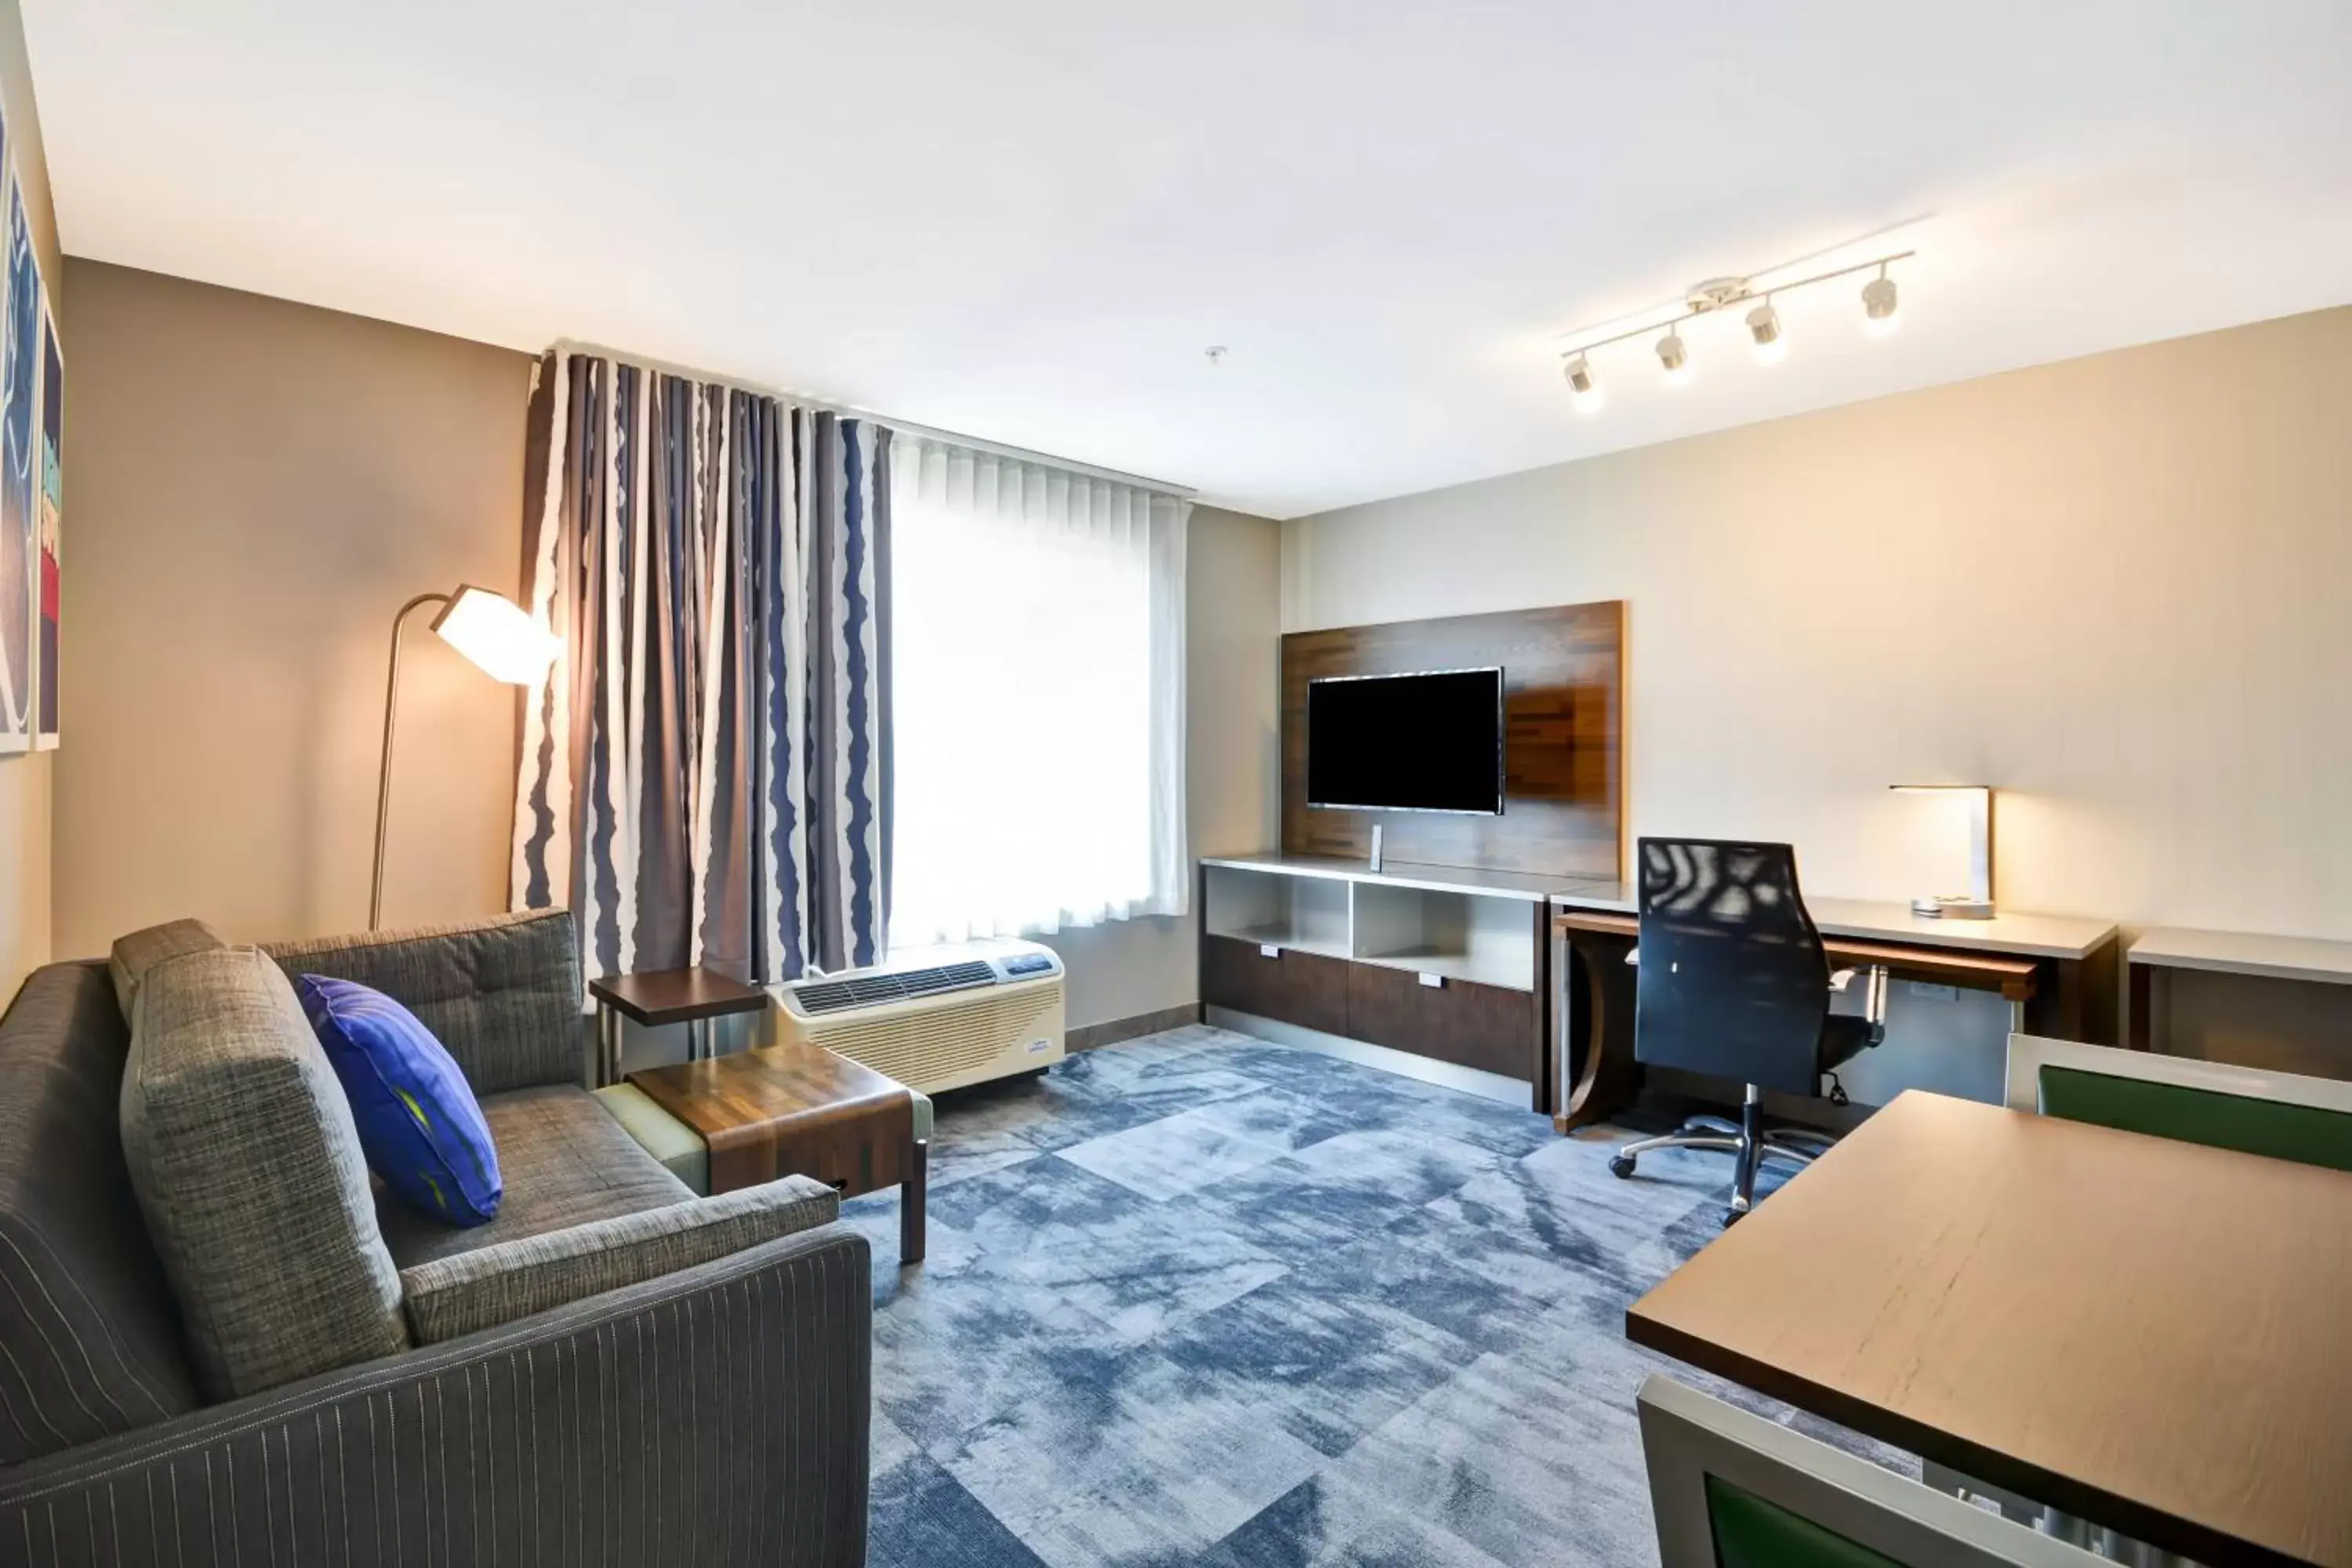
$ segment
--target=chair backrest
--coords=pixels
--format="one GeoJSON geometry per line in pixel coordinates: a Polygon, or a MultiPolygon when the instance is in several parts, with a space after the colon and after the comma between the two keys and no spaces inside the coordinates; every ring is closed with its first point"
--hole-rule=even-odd
{"type": "Polygon", "coordinates": [[[2009,1037],[2006,1100],[2010,1107],[2132,1131],[2352,1172],[2352,1083],[2014,1033],[2009,1037]]]}
{"type": "Polygon", "coordinates": [[[1640,925],[1635,1039],[1636,1059],[1807,1095],[1818,1091],[1820,1044],[1830,1002],[1829,970],[1819,934],[1802,902],[1792,847],[1785,844],[1643,837],[1637,846],[1640,925]]]}
{"type": "Polygon", "coordinates": [[[1663,1568],[1777,1568],[1800,1563],[1821,1568],[2090,1568],[2105,1560],[1654,1373],[1641,1387],[1637,1403],[1663,1568]]]}

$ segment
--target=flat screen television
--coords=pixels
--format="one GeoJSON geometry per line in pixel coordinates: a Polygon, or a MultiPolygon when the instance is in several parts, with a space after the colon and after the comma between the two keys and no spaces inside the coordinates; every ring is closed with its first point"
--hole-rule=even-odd
{"type": "Polygon", "coordinates": [[[1500,815],[1504,808],[1503,670],[1497,667],[1373,676],[1326,678],[1308,681],[1307,695],[1307,805],[1319,808],[1500,815]]]}

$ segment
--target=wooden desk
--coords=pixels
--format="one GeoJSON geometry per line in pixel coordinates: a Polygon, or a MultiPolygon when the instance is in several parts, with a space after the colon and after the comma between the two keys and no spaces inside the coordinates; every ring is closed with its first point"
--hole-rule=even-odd
{"type": "Polygon", "coordinates": [[[1629,1339],[1972,1476],[2208,1564],[2309,1563],[2352,1568],[2352,1174],[2084,1125],[1914,1091],[1896,1099],[1627,1310],[1629,1339]]]}
{"type": "MultiPolygon", "coordinates": [[[[2111,923],[2065,917],[2007,915],[1985,921],[1916,918],[1906,906],[1841,900],[1807,900],[1832,963],[1855,966],[1885,965],[1895,977],[1994,992],[2011,1004],[2012,1028],[2055,1037],[2108,1044],[2116,1042],[2116,930],[2111,923]]],[[[1553,1014],[1562,1036],[1555,1124],[1562,1131],[1606,1119],[1631,1102],[1641,1080],[1633,1055],[1635,971],[1622,961],[1638,935],[1638,920],[1626,902],[1554,896],[1553,1014]]]]}

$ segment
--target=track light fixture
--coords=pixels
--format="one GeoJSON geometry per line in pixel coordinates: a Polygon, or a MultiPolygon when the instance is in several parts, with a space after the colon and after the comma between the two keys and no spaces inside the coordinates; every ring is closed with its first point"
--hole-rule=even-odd
{"type": "Polygon", "coordinates": [[[1585,354],[1580,352],[1567,355],[1563,362],[1563,374],[1571,388],[1575,405],[1580,411],[1591,412],[1599,409],[1603,399],[1585,354]]]}
{"type": "Polygon", "coordinates": [[[1580,411],[1597,408],[1602,399],[1588,355],[1592,350],[1659,332],[1654,346],[1669,384],[1682,384],[1691,376],[1688,349],[1678,330],[1685,322],[1756,300],[1744,318],[1758,361],[1775,364],[1786,356],[1788,345],[1774,298],[1777,294],[1872,269],[1877,273],[1862,289],[1865,329],[1874,336],[1885,336],[1895,330],[1898,306],[1897,286],[1888,271],[1894,263],[1912,258],[1916,252],[1906,250],[1763,288],[1746,277],[1713,278],[1693,286],[1686,293],[1678,313],[1664,321],[1573,344],[1563,352],[1563,372],[1580,411]]]}
{"type": "Polygon", "coordinates": [[[1689,378],[1685,346],[1678,333],[1671,330],[1654,346],[1669,384],[1680,384],[1689,378]]]}
{"type": "Polygon", "coordinates": [[[1899,324],[1899,300],[1897,286],[1882,263],[1879,275],[1866,285],[1861,294],[1865,311],[1865,330],[1871,336],[1881,337],[1891,335],[1899,324]]]}

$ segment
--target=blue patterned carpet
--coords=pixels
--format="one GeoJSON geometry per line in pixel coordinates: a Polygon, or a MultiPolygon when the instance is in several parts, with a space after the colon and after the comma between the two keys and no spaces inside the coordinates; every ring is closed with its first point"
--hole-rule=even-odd
{"type": "Polygon", "coordinates": [[[1207,1027],[1189,1027],[1072,1058],[1045,1079],[950,1096],[939,1106],[926,1264],[898,1271],[894,1194],[856,1200],[847,1214],[874,1240],[877,1301],[871,1552],[874,1568],[1120,1568],[1651,1563],[1656,1558],[1632,1397],[1654,1369],[1788,1419],[1787,1413],[1626,1343],[1623,1306],[1716,1234],[1731,1170],[1726,1156],[1684,1152],[1649,1157],[1631,1183],[1607,1173],[1612,1135],[1559,1139],[1544,1118],[1368,1068],[1207,1027]]]}

